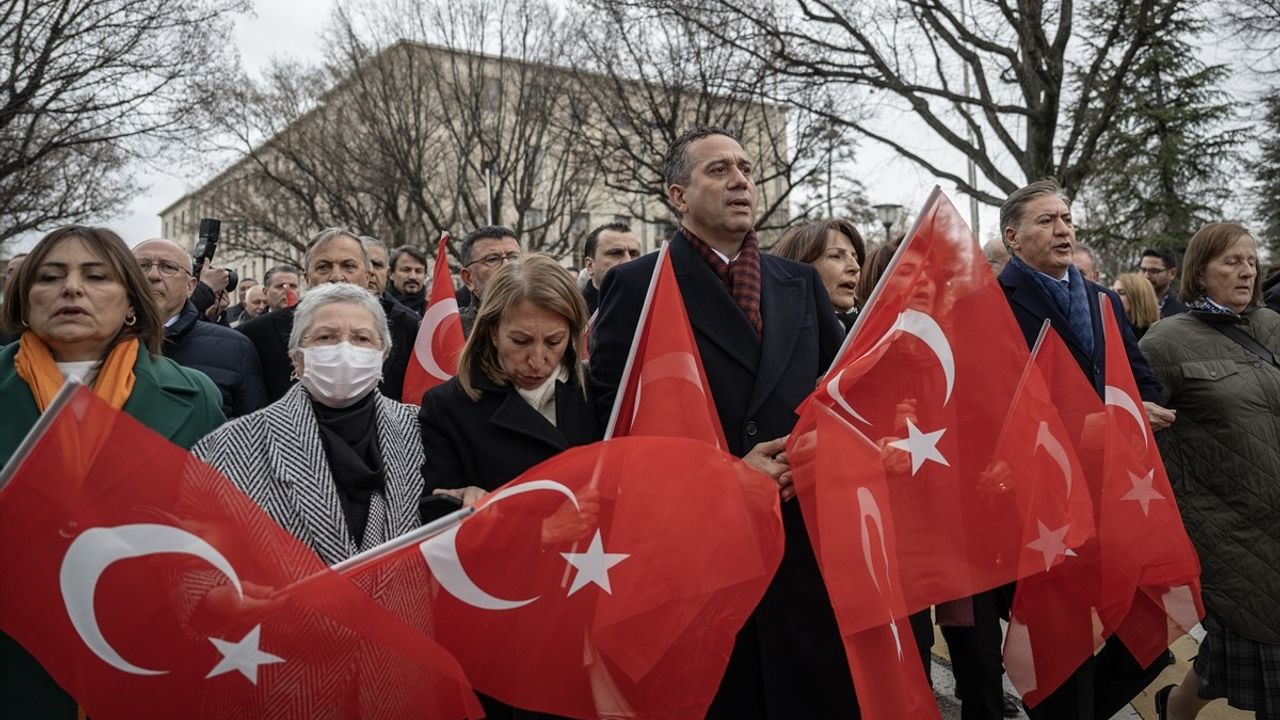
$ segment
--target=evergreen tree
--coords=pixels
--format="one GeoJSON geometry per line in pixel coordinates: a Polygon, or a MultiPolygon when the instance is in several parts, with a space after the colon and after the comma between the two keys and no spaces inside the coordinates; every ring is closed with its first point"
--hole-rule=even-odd
{"type": "Polygon", "coordinates": [[[1256,214],[1262,226],[1253,230],[1259,234],[1258,241],[1270,250],[1271,263],[1280,265],[1280,88],[1275,88],[1264,101],[1265,112],[1260,124],[1260,154],[1249,166],[1256,181],[1257,202],[1256,214]]]}
{"type": "MultiPolygon", "coordinates": [[[[1180,6],[1144,49],[1108,133],[1100,146],[1096,168],[1082,193],[1086,214],[1082,238],[1111,258],[1112,267],[1130,267],[1143,246],[1166,246],[1180,253],[1201,224],[1222,219],[1222,205],[1230,195],[1230,175],[1244,131],[1237,126],[1228,96],[1221,88],[1229,72],[1225,65],[1207,65],[1197,59],[1193,42],[1204,32],[1203,22],[1195,16],[1195,3],[1179,0],[1159,0],[1163,4],[1180,6]]],[[[1093,22],[1114,23],[1122,29],[1127,21],[1122,13],[1101,13],[1093,22]]]]}

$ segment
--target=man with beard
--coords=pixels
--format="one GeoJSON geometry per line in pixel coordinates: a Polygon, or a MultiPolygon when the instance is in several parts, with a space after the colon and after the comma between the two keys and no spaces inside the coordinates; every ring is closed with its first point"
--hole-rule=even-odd
{"type": "Polygon", "coordinates": [[[1171,287],[1177,274],[1177,262],[1175,254],[1168,249],[1158,248],[1147,248],[1142,253],[1138,270],[1152,285],[1155,291],[1161,319],[1189,311],[1187,306],[1177,298],[1177,292],[1171,287]]]}
{"type": "Polygon", "coordinates": [[[426,302],[426,281],[427,259],[422,251],[412,246],[406,245],[397,248],[392,252],[390,260],[390,283],[389,292],[391,297],[415,312],[420,316],[425,312],[426,302]]]}

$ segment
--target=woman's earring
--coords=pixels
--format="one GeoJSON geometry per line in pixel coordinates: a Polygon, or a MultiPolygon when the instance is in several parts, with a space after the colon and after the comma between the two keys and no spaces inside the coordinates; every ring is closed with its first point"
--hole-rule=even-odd
{"type": "Polygon", "coordinates": [[[125,325],[131,327],[135,325],[137,321],[137,318],[135,314],[131,313],[125,318],[125,325]]]}

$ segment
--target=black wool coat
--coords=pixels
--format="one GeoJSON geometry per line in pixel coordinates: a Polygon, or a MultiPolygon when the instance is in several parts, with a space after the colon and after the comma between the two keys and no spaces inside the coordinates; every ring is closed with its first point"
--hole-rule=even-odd
{"type": "MultiPolygon", "coordinates": [[[[795,408],[808,396],[837,353],[845,334],[814,267],[764,253],[761,258],[763,337],[758,337],[722,282],[682,233],[677,231],[668,251],[730,451],[740,457],[757,444],[790,434],[797,419],[795,408]]],[[[858,712],[842,641],[797,502],[782,504],[786,546],[783,560],[767,592],[738,637],[732,656],[708,718],[857,718],[858,712]]],[[[591,378],[599,397],[601,417],[607,418],[618,387],[657,257],[654,253],[614,268],[605,277],[593,332],[590,359],[591,378]]]]}
{"type": "Polygon", "coordinates": [[[512,480],[528,469],[568,448],[589,444],[602,438],[602,426],[597,420],[594,403],[583,395],[581,387],[571,375],[569,382],[556,382],[556,422],[554,426],[520,396],[512,385],[499,386],[477,371],[473,376],[473,384],[483,392],[479,400],[473,400],[465,394],[456,377],[424,394],[419,413],[425,459],[422,470],[425,483],[422,513],[424,523],[458,508],[456,504],[430,497],[434,489],[474,486],[491,491],[512,480]]]}

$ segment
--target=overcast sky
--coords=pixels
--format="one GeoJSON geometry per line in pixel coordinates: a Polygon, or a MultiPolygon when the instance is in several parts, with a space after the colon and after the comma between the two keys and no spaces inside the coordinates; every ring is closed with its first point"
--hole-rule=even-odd
{"type": "MultiPolygon", "coordinates": [[[[252,74],[260,72],[272,58],[284,57],[305,61],[317,61],[321,56],[320,35],[329,15],[332,0],[256,0],[254,14],[240,17],[230,41],[236,45],[245,68],[252,74]]],[[[161,167],[142,167],[137,175],[147,189],[132,202],[125,214],[99,222],[118,230],[130,245],[160,234],[160,211],[223,169],[219,164],[198,171],[186,168],[174,172],[161,167]]],[[[912,215],[918,211],[937,179],[885,148],[867,141],[858,146],[854,173],[864,184],[871,204],[889,203],[904,205],[912,215]]],[[[964,167],[958,154],[924,129],[923,125],[909,115],[899,121],[883,117],[917,149],[937,161],[951,157],[948,165],[956,174],[965,175],[964,167]]],[[[993,237],[998,212],[996,208],[980,204],[979,239],[983,241],[993,237]]],[[[968,220],[970,215],[968,198],[959,194],[953,186],[943,183],[943,188],[968,220]]],[[[18,246],[34,244],[39,235],[33,235],[18,246]]],[[[1208,61],[1228,61],[1227,57],[1209,57],[1208,61]]]]}

